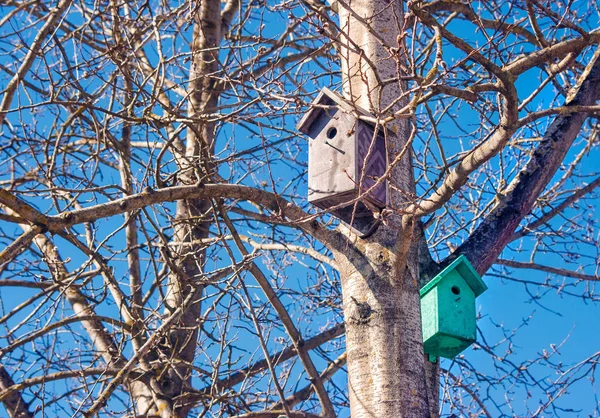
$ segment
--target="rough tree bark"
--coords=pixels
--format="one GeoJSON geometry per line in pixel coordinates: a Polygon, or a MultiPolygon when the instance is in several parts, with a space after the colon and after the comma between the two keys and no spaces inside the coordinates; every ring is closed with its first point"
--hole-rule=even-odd
{"type": "MultiPolygon", "coordinates": [[[[199,296],[183,314],[178,324],[170,332],[166,342],[174,359],[174,363],[161,383],[163,391],[172,399],[182,394],[189,386],[192,369],[188,366],[193,364],[197,346],[198,327],[200,326],[202,289],[207,285],[203,275],[205,248],[198,242],[207,237],[212,217],[211,209],[212,201],[205,199],[185,199],[177,202],[175,221],[176,226],[173,239],[178,262],[169,276],[169,292],[165,298],[165,309],[167,314],[177,308],[191,291],[199,296]]],[[[220,1],[209,0],[200,2],[197,7],[194,22],[191,52],[192,56],[189,78],[189,118],[195,120],[204,120],[203,115],[213,113],[218,105],[219,93],[216,76],[219,70],[219,46],[233,14],[237,11],[236,0],[228,1],[222,13],[220,1]]],[[[213,174],[211,161],[214,149],[215,135],[215,122],[206,121],[197,126],[189,126],[183,155],[179,155],[178,168],[178,178],[182,184],[195,184],[199,186],[210,182],[213,174]]],[[[175,412],[177,416],[186,417],[190,409],[190,406],[177,406],[175,412]]]]}
{"type": "MultiPolygon", "coordinates": [[[[404,221],[391,217],[388,223],[366,242],[356,237],[354,250],[335,254],[342,279],[347,338],[349,387],[352,416],[437,416],[439,366],[423,360],[418,289],[438,271],[438,265],[431,259],[418,218],[445,202],[444,193],[420,206],[416,204],[407,208],[411,196],[415,196],[410,154],[407,150],[405,155],[390,171],[391,196],[390,207],[395,213],[404,213],[404,221]]],[[[531,210],[536,201],[560,165],[589,113],[575,112],[575,108],[594,105],[600,95],[599,57],[597,51],[565,101],[564,113],[555,119],[524,169],[500,195],[496,206],[469,238],[442,265],[464,253],[480,274],[484,274],[511,240],[518,225],[531,210]]],[[[338,1],[342,33],[341,59],[346,97],[353,103],[372,111],[379,120],[386,119],[383,109],[391,113],[403,107],[410,112],[410,106],[403,83],[389,80],[401,80],[403,75],[402,52],[403,5],[401,1],[377,0],[338,1]]],[[[386,125],[388,159],[393,162],[405,148],[410,149],[410,129],[406,120],[386,125]]],[[[504,86],[507,101],[505,118],[517,121],[514,79],[507,77],[507,69],[493,68],[504,86]]],[[[504,124],[498,135],[498,144],[504,144],[516,128],[504,124]]],[[[484,159],[489,159],[501,149],[491,140],[484,159]]],[[[470,169],[449,191],[465,183],[470,169]]],[[[418,8],[412,8],[414,13],[429,22],[418,8]]]]}
{"type": "MultiPolygon", "coordinates": [[[[420,318],[418,246],[413,243],[413,223],[402,225],[401,214],[415,193],[410,147],[410,125],[406,119],[400,119],[385,126],[388,161],[398,161],[389,172],[390,207],[396,213],[368,240],[355,239],[355,250],[336,254],[342,281],[349,382],[348,386],[352,417],[378,417],[429,416],[429,410],[420,318]]],[[[341,37],[341,58],[345,95],[349,101],[383,118],[382,111],[395,112],[408,102],[404,84],[401,80],[403,53],[402,46],[403,2],[384,0],[350,0],[339,2],[341,37]],[[382,80],[397,80],[385,84],[382,80]]],[[[354,233],[348,231],[351,240],[354,233]]],[[[437,398],[437,384],[434,388],[437,398]]]]}

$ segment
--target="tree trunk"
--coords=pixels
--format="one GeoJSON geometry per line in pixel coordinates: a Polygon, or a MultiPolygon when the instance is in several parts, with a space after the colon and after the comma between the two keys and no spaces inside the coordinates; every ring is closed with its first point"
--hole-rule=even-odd
{"type": "MultiPolygon", "coordinates": [[[[352,417],[385,417],[430,416],[420,317],[418,240],[413,240],[413,224],[402,225],[402,212],[415,194],[415,190],[409,139],[411,127],[406,118],[389,123],[385,129],[388,161],[395,161],[399,155],[403,155],[390,171],[389,206],[393,213],[371,238],[364,240],[356,238],[355,249],[336,254],[341,273],[348,359],[349,392],[352,417]]],[[[391,111],[396,111],[408,103],[408,96],[404,97],[405,85],[399,78],[404,74],[402,63],[404,59],[402,36],[403,13],[402,2],[385,0],[350,0],[339,5],[342,47],[340,48],[345,95],[352,103],[369,110],[376,116],[382,116],[383,110],[393,104],[391,111]]],[[[437,394],[437,384],[433,390],[437,394]]]]}
{"type": "MultiPolygon", "coordinates": [[[[209,229],[212,218],[210,200],[195,199],[177,201],[174,237],[177,264],[171,267],[168,285],[169,292],[165,298],[166,314],[178,308],[189,293],[194,292],[199,296],[183,314],[179,322],[170,332],[166,343],[173,358],[180,363],[172,366],[161,383],[162,389],[169,397],[174,398],[182,394],[190,387],[191,369],[196,353],[198,332],[201,316],[201,304],[202,290],[206,283],[203,273],[205,249],[199,242],[208,236],[209,229]]],[[[199,3],[194,22],[189,89],[190,96],[188,113],[190,119],[199,121],[203,114],[214,112],[217,105],[219,94],[213,77],[219,71],[218,50],[222,35],[221,1],[210,0],[199,3]]],[[[212,159],[215,137],[215,122],[202,122],[195,126],[189,126],[187,135],[184,155],[180,156],[178,178],[182,184],[206,184],[212,175],[212,159]]],[[[181,406],[176,409],[177,416],[186,417],[190,411],[190,406],[181,406]]]]}

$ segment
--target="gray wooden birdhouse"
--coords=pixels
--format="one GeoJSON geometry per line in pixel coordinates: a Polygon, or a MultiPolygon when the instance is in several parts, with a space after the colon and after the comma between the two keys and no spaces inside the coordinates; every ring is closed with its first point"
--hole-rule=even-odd
{"type": "MultiPolygon", "coordinates": [[[[301,120],[297,127],[299,131],[309,136],[308,201],[321,209],[328,210],[351,201],[373,187],[385,173],[387,168],[387,156],[384,136],[380,129],[376,136],[374,126],[357,118],[357,114],[371,116],[369,113],[349,103],[341,97],[327,88],[323,89],[312,104],[311,108],[301,120]]],[[[369,225],[373,218],[373,212],[386,206],[387,200],[387,183],[383,182],[361,198],[356,205],[352,204],[332,210],[332,214],[349,224],[354,220],[351,226],[369,225]]]]}

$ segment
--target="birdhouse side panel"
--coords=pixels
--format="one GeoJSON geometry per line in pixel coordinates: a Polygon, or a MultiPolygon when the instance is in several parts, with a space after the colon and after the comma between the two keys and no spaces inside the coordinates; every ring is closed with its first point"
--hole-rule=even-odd
{"type": "Polygon", "coordinates": [[[421,298],[421,310],[422,330],[424,343],[436,335],[439,329],[438,316],[438,297],[436,288],[429,292],[421,298]]]}
{"type": "Polygon", "coordinates": [[[424,342],[424,352],[432,356],[437,356],[451,359],[455,357],[471,345],[472,342],[439,332],[424,342]]]}
{"type": "MultiPolygon", "coordinates": [[[[308,174],[309,202],[313,202],[331,198],[341,194],[345,196],[356,189],[354,180],[356,173],[356,155],[354,143],[354,137],[349,128],[353,122],[350,116],[342,112],[329,110],[320,113],[309,128],[309,135],[311,139],[309,143],[309,167],[308,174]]],[[[351,200],[351,195],[346,201],[351,200]]]]}
{"type": "Polygon", "coordinates": [[[476,335],[476,323],[475,294],[464,279],[460,275],[457,271],[452,271],[438,284],[439,310],[439,326],[440,332],[468,341],[475,341],[476,335]]]}
{"type": "MultiPolygon", "coordinates": [[[[357,176],[356,181],[358,185],[362,177],[360,188],[361,192],[368,190],[375,185],[377,181],[384,175],[387,169],[387,156],[385,144],[385,139],[380,132],[376,137],[373,127],[368,124],[359,121],[357,124],[357,176]]],[[[369,193],[369,198],[380,207],[385,207],[387,200],[387,186],[385,181],[369,193]]]]}

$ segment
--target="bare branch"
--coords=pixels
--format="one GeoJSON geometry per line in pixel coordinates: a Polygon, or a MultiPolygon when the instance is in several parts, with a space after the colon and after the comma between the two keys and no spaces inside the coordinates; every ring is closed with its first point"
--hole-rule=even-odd
{"type": "Polygon", "coordinates": [[[580,273],[564,268],[558,268],[531,262],[522,262],[511,260],[501,259],[497,259],[495,263],[497,264],[520,269],[526,269],[537,270],[564,277],[568,277],[586,281],[600,281],[600,276],[580,273]]]}
{"type": "MultiPolygon", "coordinates": [[[[334,418],[336,414],[323,383],[304,345],[303,339],[293,322],[289,314],[270,284],[266,277],[253,261],[249,269],[259,284],[281,320],[307,373],[322,406],[324,417],[334,418]]],[[[224,221],[231,233],[238,249],[245,258],[248,254],[238,235],[236,230],[225,212],[221,209],[221,215],[224,221]]]]}
{"type": "Polygon", "coordinates": [[[4,90],[4,95],[0,104],[0,127],[4,122],[8,111],[11,105],[13,97],[18,87],[19,83],[23,80],[33,64],[35,59],[39,55],[43,55],[40,50],[49,33],[55,29],[58,21],[62,16],[65,11],[71,4],[72,0],[61,0],[56,7],[50,10],[45,23],[39,31],[35,39],[28,48],[28,52],[16,73],[9,82],[4,90]]]}
{"type": "MultiPolygon", "coordinates": [[[[453,255],[465,254],[480,274],[488,270],[510,240],[514,231],[526,214],[530,211],[538,196],[546,186],[558,168],[573,142],[579,133],[584,121],[587,117],[587,113],[573,113],[556,118],[547,131],[534,153],[521,172],[502,193],[496,206],[479,226],[459,248],[453,255]]],[[[592,60],[567,98],[565,106],[587,106],[596,102],[600,97],[600,49],[597,49],[592,60]]]]}

